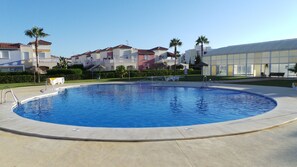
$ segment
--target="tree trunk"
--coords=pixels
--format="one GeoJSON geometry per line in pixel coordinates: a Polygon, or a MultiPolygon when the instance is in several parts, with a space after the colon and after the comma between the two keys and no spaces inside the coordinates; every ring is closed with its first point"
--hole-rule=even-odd
{"type": "MultiPolygon", "coordinates": [[[[203,60],[204,51],[203,50],[203,43],[201,43],[201,54],[200,61],[203,62],[202,60],[203,60]]],[[[203,65],[201,68],[201,75],[203,75],[203,65]]]]}
{"type": "Polygon", "coordinates": [[[175,45],[174,52],[175,60],[174,71],[174,75],[176,75],[176,61],[177,57],[176,52],[177,54],[177,49],[175,45]]]}
{"type": "Polygon", "coordinates": [[[37,72],[37,77],[38,83],[40,83],[40,79],[39,66],[39,62],[38,47],[38,38],[36,38],[35,41],[35,47],[36,61],[36,67],[35,71],[37,72]]]}

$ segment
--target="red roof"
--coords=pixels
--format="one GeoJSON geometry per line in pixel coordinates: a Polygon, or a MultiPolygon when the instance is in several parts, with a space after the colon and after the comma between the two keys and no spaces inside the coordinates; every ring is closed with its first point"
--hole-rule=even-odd
{"type": "Polygon", "coordinates": [[[156,53],[151,50],[138,49],[138,54],[141,55],[153,55],[156,53]]]}
{"type": "Polygon", "coordinates": [[[167,52],[168,48],[162,47],[159,46],[159,47],[152,48],[151,50],[166,50],[167,52]]]}
{"type": "Polygon", "coordinates": [[[119,45],[114,47],[112,48],[114,49],[118,49],[116,48],[125,49],[131,49],[133,47],[126,45],[119,45]]]}
{"type": "MultiPolygon", "coordinates": [[[[46,41],[42,40],[38,40],[38,44],[41,45],[50,45],[53,43],[46,41]]],[[[35,44],[35,41],[31,42],[29,42],[28,45],[32,45],[35,44]]]]}
{"type": "Polygon", "coordinates": [[[174,54],[175,53],[167,52],[167,57],[175,57],[174,54]]]}
{"type": "Polygon", "coordinates": [[[0,49],[16,49],[20,48],[20,45],[22,44],[18,43],[0,43],[0,49]]]}
{"type": "Polygon", "coordinates": [[[109,47],[107,48],[106,48],[100,51],[112,51],[112,49],[113,48],[109,47]]]}
{"type": "Polygon", "coordinates": [[[82,55],[89,55],[93,52],[89,51],[87,52],[80,54],[82,55]]]}

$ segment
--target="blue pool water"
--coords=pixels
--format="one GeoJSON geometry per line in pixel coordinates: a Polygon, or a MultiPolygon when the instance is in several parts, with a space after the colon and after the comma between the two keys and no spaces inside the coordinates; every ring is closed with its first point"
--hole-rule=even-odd
{"type": "Polygon", "coordinates": [[[206,89],[187,87],[154,86],[149,84],[126,84],[124,85],[116,84],[114,85],[95,85],[85,86],[77,88],[67,89],[58,94],[60,95],[43,98],[38,100],[30,101],[15,108],[14,112],[23,117],[39,121],[61,124],[94,127],[120,127],[124,128],[143,127],[161,127],[180,126],[202,124],[234,120],[254,116],[271,110],[276,106],[276,102],[269,98],[262,96],[245,92],[225,89],[216,89],[210,88],[206,89]]]}

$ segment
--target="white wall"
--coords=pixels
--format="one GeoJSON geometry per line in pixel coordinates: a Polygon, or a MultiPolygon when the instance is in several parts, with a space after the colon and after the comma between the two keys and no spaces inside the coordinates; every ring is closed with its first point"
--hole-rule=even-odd
{"type": "Polygon", "coordinates": [[[185,57],[186,64],[189,64],[190,59],[191,61],[191,63],[194,64],[195,63],[195,59],[197,55],[197,50],[195,49],[188,49],[190,50],[186,50],[185,53],[184,57],[185,57]]]}
{"type": "MultiPolygon", "coordinates": [[[[9,63],[16,61],[21,61],[22,57],[21,59],[21,51],[19,50],[15,50],[13,51],[8,51],[9,57],[9,59],[0,59],[0,64],[9,63]]],[[[2,51],[1,49],[0,51],[2,51]]],[[[7,51],[6,49],[5,51],[7,51]]]]}

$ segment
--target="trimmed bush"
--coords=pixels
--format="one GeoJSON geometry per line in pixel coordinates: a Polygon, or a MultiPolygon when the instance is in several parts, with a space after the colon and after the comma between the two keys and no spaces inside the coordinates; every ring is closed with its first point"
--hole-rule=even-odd
{"type": "Polygon", "coordinates": [[[26,72],[0,72],[0,76],[11,75],[31,75],[34,73],[26,72]]]}
{"type": "Polygon", "coordinates": [[[1,75],[0,78],[0,83],[17,83],[30,82],[34,82],[34,76],[32,75],[3,75],[5,76],[1,75]]]}
{"type": "MultiPolygon", "coordinates": [[[[43,82],[47,79],[45,78],[56,77],[64,77],[66,81],[69,80],[91,79],[95,79],[99,77],[100,75],[100,78],[114,78],[118,77],[118,76],[115,71],[106,71],[94,72],[88,71],[84,71],[83,74],[81,69],[55,69],[53,70],[48,70],[48,74],[44,75],[41,75],[41,81],[43,82]]],[[[30,82],[34,82],[34,76],[32,73],[24,72],[17,72],[15,73],[0,73],[0,83],[13,83],[30,82]]],[[[128,77],[130,72],[130,77],[139,77],[156,76],[160,76],[173,75],[175,71],[171,70],[148,70],[140,71],[136,70],[135,70],[128,71],[125,75],[125,77],[128,77]]],[[[201,70],[197,70],[189,69],[187,74],[200,74],[201,70]]],[[[182,75],[184,74],[184,70],[177,70],[175,75],[182,75]]]]}
{"type": "Polygon", "coordinates": [[[62,74],[66,75],[69,74],[73,74],[82,75],[82,70],[80,69],[52,69],[47,71],[47,75],[53,75],[62,74]]]}
{"type": "Polygon", "coordinates": [[[68,66],[68,69],[81,69],[82,71],[86,70],[82,64],[75,64],[77,65],[68,66]]]}

